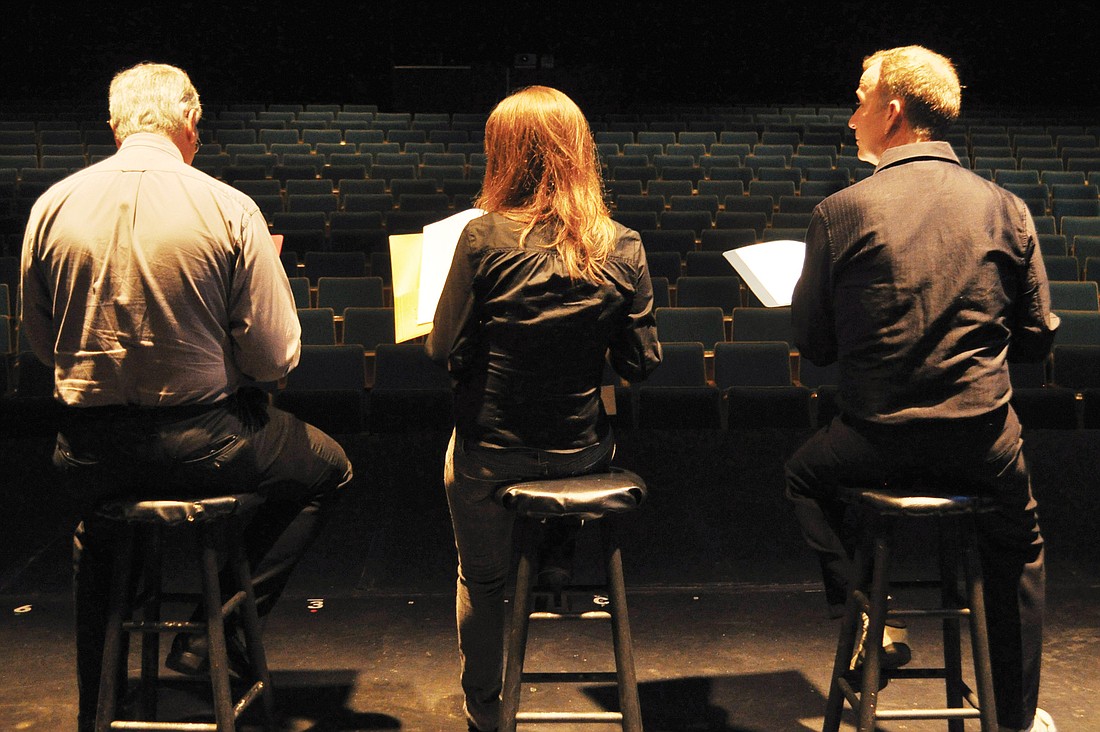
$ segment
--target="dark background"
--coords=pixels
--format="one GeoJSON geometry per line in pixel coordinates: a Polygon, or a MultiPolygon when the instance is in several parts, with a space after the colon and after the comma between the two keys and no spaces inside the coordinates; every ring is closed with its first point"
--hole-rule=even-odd
{"type": "Polygon", "coordinates": [[[178,64],[190,73],[205,101],[322,102],[373,102],[385,109],[404,111],[484,111],[511,86],[537,82],[559,86],[589,108],[623,109],[656,103],[723,105],[755,103],[851,104],[862,57],[882,47],[919,42],[952,57],[959,67],[967,107],[1047,108],[1096,106],[1100,87],[1096,50],[1100,14],[1092,1],[1000,4],[909,2],[666,2],[602,3],[556,2],[495,4],[464,2],[241,2],[231,3],[22,3],[6,9],[0,28],[0,102],[51,100],[104,104],[111,74],[142,59],[178,64]],[[513,69],[516,53],[553,58],[553,69],[513,69]],[[396,66],[469,66],[458,71],[396,70],[396,66]]]}

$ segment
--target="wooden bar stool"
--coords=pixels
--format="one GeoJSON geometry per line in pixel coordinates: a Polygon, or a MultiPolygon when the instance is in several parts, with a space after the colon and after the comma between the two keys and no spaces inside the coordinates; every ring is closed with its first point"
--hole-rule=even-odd
{"type": "Polygon", "coordinates": [[[519,722],[572,722],[599,723],[618,722],[626,732],[641,732],[642,724],[620,549],[615,523],[617,516],[635,510],[646,498],[646,486],[636,474],[617,469],[612,472],[557,479],[528,481],[506,486],[497,493],[496,499],[519,518],[522,548],[516,575],[512,623],[507,642],[507,658],[499,727],[502,732],[514,732],[519,722]],[[605,571],[607,610],[583,612],[532,612],[542,526],[557,522],[599,521],[605,571]],[[529,622],[533,620],[610,620],[616,669],[614,673],[523,673],[529,622]],[[612,680],[616,682],[621,712],[519,712],[522,681],[534,679],[564,681],[612,680]]]}
{"type": "Polygon", "coordinates": [[[885,489],[843,488],[841,499],[862,511],[867,542],[857,551],[856,564],[863,578],[870,576],[870,585],[858,583],[849,596],[837,647],[823,732],[838,731],[845,702],[858,712],[858,732],[873,732],[877,720],[948,719],[951,732],[962,732],[965,718],[979,718],[981,732],[998,732],[983,592],[983,576],[975,538],[974,515],[994,509],[991,499],[970,495],[946,496],[925,487],[917,488],[923,495],[902,494],[885,489]],[[879,651],[887,619],[942,618],[943,667],[882,669],[879,651]],[[892,583],[888,574],[895,522],[901,519],[936,519],[939,523],[939,577],[934,579],[892,583]],[[879,690],[890,679],[941,679],[945,680],[947,707],[879,709],[879,690]],[[891,607],[890,589],[938,586],[941,600],[939,607],[907,609],[891,607]],[[960,620],[968,620],[976,690],[972,691],[962,678],[960,620]],[[865,628],[861,647],[874,650],[863,654],[862,669],[851,669],[865,628]],[[964,593],[960,597],[957,569],[961,565],[964,576],[964,593]]]}
{"type": "Polygon", "coordinates": [[[274,730],[274,708],[271,682],[261,638],[248,561],[240,542],[242,516],[254,510],[264,499],[254,494],[185,500],[111,501],[96,508],[96,517],[116,523],[123,529],[114,562],[96,720],[96,732],[114,729],[141,730],[182,730],[232,732],[238,719],[252,702],[260,699],[266,728],[274,730]],[[160,633],[186,633],[205,634],[209,650],[209,675],[213,695],[214,723],[156,722],[160,633]],[[162,586],[162,550],[166,530],[180,530],[191,534],[190,556],[196,561],[202,581],[202,593],[164,593],[162,586]],[[249,688],[234,702],[230,681],[224,622],[234,612],[243,630],[252,679],[249,688]],[[142,634],[142,656],[140,682],[140,721],[120,720],[117,716],[119,697],[126,687],[126,661],[129,646],[125,632],[142,634]],[[202,602],[203,621],[162,620],[161,607],[163,602],[202,602]],[[224,546],[234,585],[224,603],[218,568],[218,545],[224,546]],[[136,599],[131,599],[135,555],[143,557],[136,599]],[[131,619],[140,605],[141,620],[131,619]]]}

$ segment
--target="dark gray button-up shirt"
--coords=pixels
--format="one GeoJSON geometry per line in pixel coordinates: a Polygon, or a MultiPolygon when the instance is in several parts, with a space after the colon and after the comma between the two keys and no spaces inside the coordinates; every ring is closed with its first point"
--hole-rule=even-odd
{"type": "Polygon", "coordinates": [[[801,356],[819,365],[840,361],[839,403],[843,412],[856,419],[885,424],[977,416],[1006,404],[1011,397],[1008,360],[1040,360],[1048,354],[1059,319],[1050,312],[1049,288],[1033,221],[1025,204],[1009,192],[963,168],[947,142],[924,142],[887,149],[873,175],[824,200],[814,211],[807,233],[806,260],[792,301],[792,319],[801,356]]]}

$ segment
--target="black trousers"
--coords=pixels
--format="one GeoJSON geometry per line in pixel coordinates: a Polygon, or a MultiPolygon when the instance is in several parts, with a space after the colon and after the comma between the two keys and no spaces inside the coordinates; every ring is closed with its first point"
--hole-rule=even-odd
{"type": "Polygon", "coordinates": [[[194,406],[157,409],[114,407],[68,410],[63,417],[54,456],[55,466],[62,472],[80,507],[82,520],[74,535],[74,578],[80,730],[93,728],[114,549],[117,538],[110,524],[96,520],[91,509],[104,500],[121,497],[139,499],[188,498],[257,492],[267,499],[247,527],[243,538],[253,571],[258,608],[261,617],[269,613],[287,583],[293,569],[321,531],[340,488],[350,482],[353,470],[343,449],[334,439],[290,414],[271,407],[263,392],[245,391],[213,407],[194,406]]]}
{"type": "Polygon", "coordinates": [[[1023,452],[1020,425],[1011,407],[1007,406],[980,417],[900,426],[873,425],[839,417],[811,437],[786,463],[786,490],[806,542],[819,555],[827,599],[834,613],[843,607],[853,576],[852,558],[856,537],[844,504],[835,497],[837,485],[903,484],[917,476],[942,481],[945,487],[995,497],[997,510],[977,517],[979,549],[982,557],[998,723],[1011,728],[1026,728],[1033,718],[1039,686],[1045,589],[1043,543],[1023,452]]]}

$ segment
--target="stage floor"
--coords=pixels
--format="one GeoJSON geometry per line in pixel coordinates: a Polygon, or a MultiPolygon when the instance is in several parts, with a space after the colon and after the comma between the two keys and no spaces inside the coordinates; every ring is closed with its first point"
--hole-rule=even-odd
{"type": "MultiPolygon", "coordinates": [[[[665,448],[699,467],[693,477],[674,480],[647,446],[625,436],[621,458],[651,480],[651,500],[623,547],[644,721],[648,731],[803,732],[820,728],[838,624],[827,619],[815,562],[802,545],[772,478],[763,479],[744,466],[759,461],[747,447],[720,437],[722,454],[740,456],[703,466],[716,447],[705,438],[685,436],[681,444],[662,437],[665,448]],[[713,490],[718,475],[735,475],[753,490],[731,502],[729,484],[713,490]]],[[[349,443],[368,479],[346,495],[340,511],[305,558],[267,625],[265,638],[285,731],[403,730],[426,732],[463,729],[454,622],[454,552],[445,502],[439,488],[413,475],[416,470],[434,474],[442,440],[432,435],[427,446],[349,443]]],[[[0,581],[0,729],[51,732],[74,729],[76,694],[68,559],[71,521],[60,505],[44,499],[33,517],[17,511],[0,525],[7,555],[0,581]]],[[[1090,538],[1074,528],[1065,499],[1046,488],[1052,527],[1048,533],[1048,616],[1040,705],[1053,714],[1061,732],[1090,732],[1100,728],[1100,570],[1090,538]]],[[[610,670],[610,628],[601,623],[536,624],[529,649],[528,670],[610,670]]],[[[524,709],[616,710],[614,688],[601,682],[576,685],[533,683],[524,686],[524,709]]],[[[942,689],[933,682],[894,681],[880,695],[882,705],[942,705],[942,689]]],[[[172,675],[162,712],[182,719],[204,707],[203,688],[172,675]]],[[[911,626],[914,665],[935,660],[940,633],[933,620],[911,626]]],[[[944,722],[897,722],[880,725],[886,731],[945,729],[944,722]]],[[[524,725],[532,731],[609,730],[612,725],[524,725]]],[[[31,446],[8,442],[5,446],[33,455],[31,446]]],[[[578,555],[582,561],[592,546],[582,541],[578,555]]]]}

